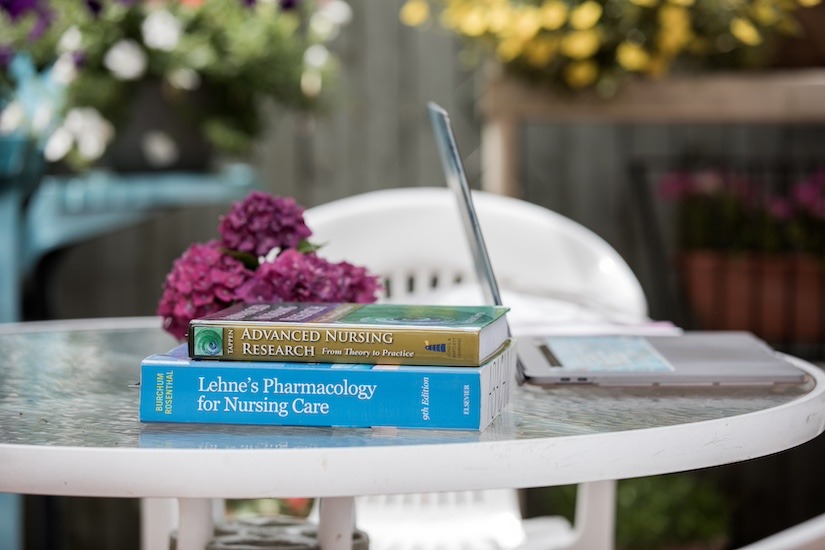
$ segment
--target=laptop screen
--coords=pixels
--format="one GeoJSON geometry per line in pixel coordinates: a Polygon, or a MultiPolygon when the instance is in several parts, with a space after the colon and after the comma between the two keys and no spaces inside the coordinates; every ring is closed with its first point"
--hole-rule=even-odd
{"type": "Polygon", "coordinates": [[[458,149],[448,113],[435,103],[429,102],[427,106],[448,186],[455,193],[463,224],[474,262],[474,266],[487,302],[493,305],[502,305],[502,299],[472,200],[471,192],[464,167],[458,149]]]}
{"type": "MultiPolygon", "coordinates": [[[[430,101],[427,106],[448,186],[454,192],[473,259],[475,270],[487,303],[491,305],[504,305],[473,202],[471,192],[448,113],[442,107],[430,101]]],[[[519,356],[516,367],[516,377],[519,384],[525,382],[523,362],[519,356]]]]}

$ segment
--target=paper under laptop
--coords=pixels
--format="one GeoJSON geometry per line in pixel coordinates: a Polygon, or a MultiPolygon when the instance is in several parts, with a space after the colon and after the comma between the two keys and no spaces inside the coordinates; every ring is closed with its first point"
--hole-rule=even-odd
{"type": "MultiPolygon", "coordinates": [[[[536,336],[518,339],[518,381],[547,386],[570,384],[588,384],[618,386],[671,386],[799,384],[805,381],[805,373],[786,361],[763,341],[747,332],[697,332],[672,335],[593,334],[536,336]]],[[[448,186],[455,194],[477,274],[488,304],[504,305],[474,206],[471,192],[448,113],[435,103],[429,102],[428,110],[448,186]]]]}

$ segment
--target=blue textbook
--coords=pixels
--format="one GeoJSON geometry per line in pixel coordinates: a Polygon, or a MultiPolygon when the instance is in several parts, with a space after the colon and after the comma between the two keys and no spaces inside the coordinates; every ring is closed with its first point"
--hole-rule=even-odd
{"type": "Polygon", "coordinates": [[[141,362],[140,421],[148,422],[247,424],[305,426],[381,427],[484,430],[508,402],[515,377],[515,344],[509,340],[494,357],[479,367],[460,368],[437,366],[400,366],[396,365],[219,361],[194,360],[189,358],[186,343],[166,353],[147,357],[141,362]]]}

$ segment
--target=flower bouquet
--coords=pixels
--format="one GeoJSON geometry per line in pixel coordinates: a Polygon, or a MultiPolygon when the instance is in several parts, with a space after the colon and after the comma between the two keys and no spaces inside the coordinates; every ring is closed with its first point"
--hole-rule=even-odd
{"type": "Polygon", "coordinates": [[[307,302],[374,302],[381,287],[378,277],[368,273],[366,269],[346,262],[331,263],[317,254],[319,247],[306,240],[313,234],[303,220],[303,208],[291,198],[278,197],[255,191],[245,199],[232,205],[229,213],[221,218],[219,223],[220,239],[191,245],[175,262],[165,281],[157,312],[163,319],[163,327],[177,339],[185,340],[190,320],[241,302],[251,303],[292,301],[307,302]]]}
{"type": "Polygon", "coordinates": [[[557,0],[407,0],[401,11],[401,19],[409,25],[426,27],[434,10],[442,26],[464,39],[471,48],[472,58],[493,58],[510,72],[529,79],[548,82],[568,90],[594,89],[607,97],[615,92],[621,80],[631,75],[656,77],[680,68],[692,70],[710,68],[755,67],[770,61],[769,55],[779,35],[797,33],[800,27],[793,14],[799,8],[817,5],[821,0],[759,0],[751,2],[726,2],[718,0],[575,0],[568,2],[557,0]]]}
{"type": "Polygon", "coordinates": [[[76,168],[99,162],[112,142],[147,117],[134,113],[146,93],[165,109],[158,119],[180,118],[184,131],[174,132],[162,127],[142,128],[135,142],[151,167],[163,168],[177,159],[182,142],[201,136],[216,151],[233,155],[246,155],[265,127],[267,103],[308,110],[321,107],[336,67],[335,59],[325,45],[352,16],[345,0],[89,0],[51,3],[44,0],[18,0],[0,3],[0,106],[3,110],[0,131],[33,130],[44,140],[47,160],[67,159],[76,168]],[[63,93],[34,105],[21,88],[31,87],[32,74],[60,85],[63,93]],[[25,59],[32,68],[24,67],[19,58],[25,59]]]}

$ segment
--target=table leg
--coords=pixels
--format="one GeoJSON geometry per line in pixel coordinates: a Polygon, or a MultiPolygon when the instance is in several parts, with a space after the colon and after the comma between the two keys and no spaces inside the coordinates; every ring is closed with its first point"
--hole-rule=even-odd
{"type": "Polygon", "coordinates": [[[575,542],[569,546],[568,550],[614,550],[615,532],[616,489],[617,484],[615,480],[599,481],[579,484],[577,490],[577,498],[575,516],[575,530],[577,537],[575,542]]]}
{"type": "Polygon", "coordinates": [[[141,503],[141,550],[151,550],[168,547],[171,534],[178,524],[178,505],[175,498],[142,498],[141,503]]]}
{"type": "Polygon", "coordinates": [[[178,502],[179,508],[179,517],[177,550],[203,550],[213,535],[214,526],[213,517],[213,503],[211,499],[179,498],[178,502]]]}
{"type": "Polygon", "coordinates": [[[319,515],[319,542],[322,550],[352,550],[352,537],[354,526],[354,497],[336,497],[334,498],[322,498],[320,502],[319,515]]]}

